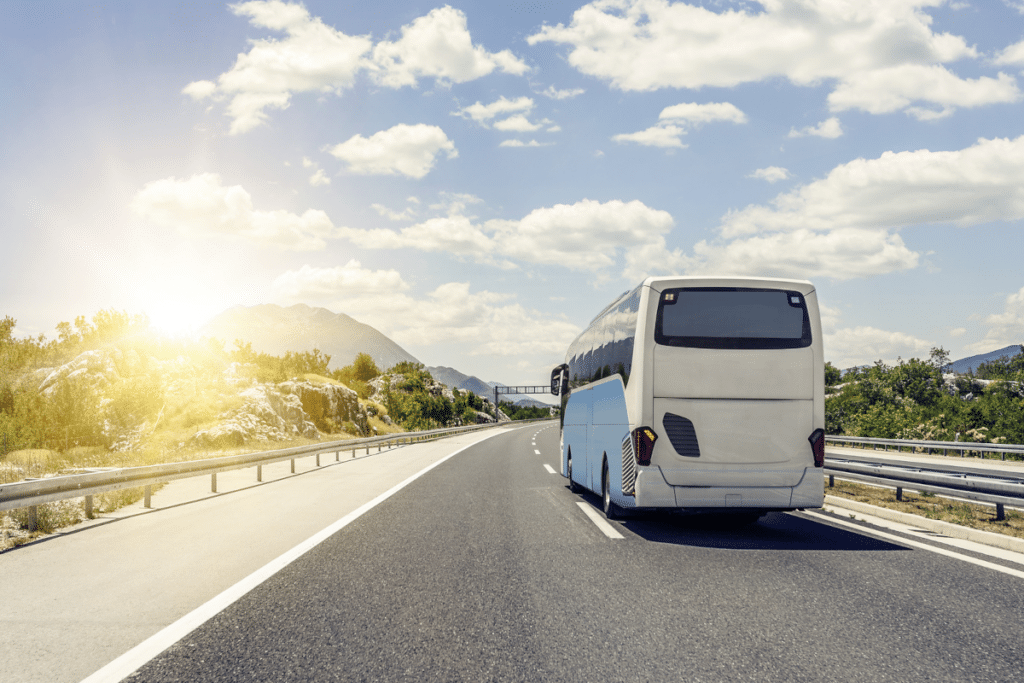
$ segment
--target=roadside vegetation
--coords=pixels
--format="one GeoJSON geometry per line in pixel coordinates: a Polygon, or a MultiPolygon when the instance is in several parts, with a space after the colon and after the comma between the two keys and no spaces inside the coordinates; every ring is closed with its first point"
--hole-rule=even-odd
{"type": "Polygon", "coordinates": [[[941,348],[934,348],[928,360],[900,360],[891,366],[879,361],[867,368],[854,369],[843,375],[830,364],[826,364],[826,430],[827,434],[886,438],[987,443],[1024,443],[1024,354],[983,364],[975,372],[943,380],[943,371],[949,362],[948,352],[941,348]]]}
{"type": "MultiPolygon", "coordinates": [[[[349,366],[330,370],[331,356],[316,349],[277,356],[253,350],[251,344],[236,340],[230,348],[217,339],[188,340],[167,338],[151,329],[147,317],[105,309],[89,320],[82,316],[56,326],[56,337],[14,337],[16,322],[10,315],[0,320],[0,483],[98,468],[125,467],[186,460],[315,443],[316,439],[298,436],[231,447],[196,446],[191,440],[199,431],[211,428],[244,403],[239,390],[255,382],[268,385],[294,380],[316,385],[341,384],[354,391],[366,416],[362,427],[350,421],[335,422],[312,401],[302,405],[321,436],[334,440],[475,423],[495,414],[492,405],[471,392],[449,391],[434,380],[421,364],[401,363],[387,370],[379,369],[370,355],[361,352],[349,366]]],[[[39,532],[47,532],[85,519],[82,499],[39,506],[39,532]]],[[[102,513],[133,502],[142,496],[140,488],[95,496],[94,509],[102,513]]],[[[0,515],[0,548],[27,523],[27,510],[0,515]]]]}
{"type": "Polygon", "coordinates": [[[500,402],[500,410],[512,420],[518,420],[550,417],[550,410],[548,407],[536,406],[517,406],[509,402],[500,402]]]}

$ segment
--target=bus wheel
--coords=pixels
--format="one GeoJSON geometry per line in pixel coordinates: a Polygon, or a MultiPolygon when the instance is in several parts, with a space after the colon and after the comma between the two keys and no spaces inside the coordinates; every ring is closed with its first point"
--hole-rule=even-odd
{"type": "Polygon", "coordinates": [[[622,518],[622,509],[611,500],[610,491],[610,479],[608,471],[607,462],[605,462],[602,469],[602,482],[603,508],[607,518],[613,520],[622,518]]]}
{"type": "Polygon", "coordinates": [[[569,490],[573,493],[579,493],[581,490],[581,486],[574,481],[572,477],[573,470],[572,461],[571,449],[569,449],[568,454],[567,466],[569,482],[569,490]]]}

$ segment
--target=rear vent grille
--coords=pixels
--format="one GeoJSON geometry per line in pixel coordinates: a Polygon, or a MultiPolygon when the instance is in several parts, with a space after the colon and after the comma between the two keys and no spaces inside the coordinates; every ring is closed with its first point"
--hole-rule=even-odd
{"type": "Polygon", "coordinates": [[[685,457],[700,457],[700,452],[693,424],[689,419],[670,413],[666,413],[663,419],[663,425],[671,443],[678,454],[685,457]]]}
{"type": "Polygon", "coordinates": [[[633,450],[632,441],[628,432],[622,443],[622,488],[623,494],[633,496],[634,492],[636,476],[636,461],[633,450]]]}

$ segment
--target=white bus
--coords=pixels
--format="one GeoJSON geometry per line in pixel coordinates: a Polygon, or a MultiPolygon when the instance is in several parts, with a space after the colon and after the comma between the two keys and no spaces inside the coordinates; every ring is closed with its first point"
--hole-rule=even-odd
{"type": "Polygon", "coordinates": [[[634,508],[730,513],[730,519],[752,522],[767,512],[822,507],[824,496],[824,367],[821,326],[815,290],[811,282],[763,277],[651,277],[607,306],[571,344],[564,363],[552,370],[552,394],[561,395],[562,472],[574,493],[584,488],[602,496],[606,515],[613,519],[634,508]]]}

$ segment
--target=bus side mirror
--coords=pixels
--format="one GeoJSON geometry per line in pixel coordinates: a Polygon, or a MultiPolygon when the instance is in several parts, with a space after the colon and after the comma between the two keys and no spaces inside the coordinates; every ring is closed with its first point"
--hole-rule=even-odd
{"type": "Polygon", "coordinates": [[[557,396],[561,394],[567,393],[568,387],[568,366],[563,364],[553,369],[551,375],[551,394],[557,396]]]}

